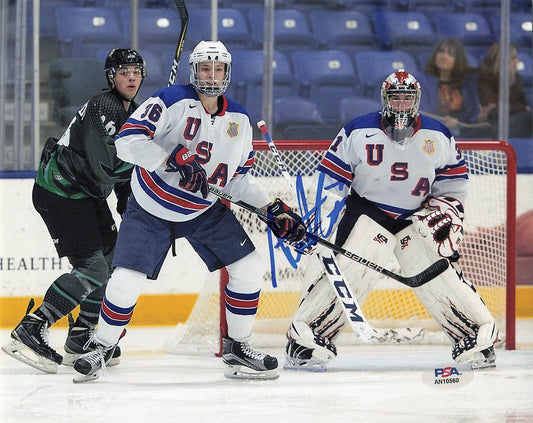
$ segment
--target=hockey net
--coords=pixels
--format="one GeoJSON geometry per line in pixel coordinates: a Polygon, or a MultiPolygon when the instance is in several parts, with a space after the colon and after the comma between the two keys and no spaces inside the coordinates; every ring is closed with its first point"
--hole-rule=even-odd
{"type": "MultiPolygon", "coordinates": [[[[458,142],[467,162],[470,182],[469,195],[465,205],[465,236],[460,249],[461,256],[460,263],[466,277],[473,282],[496,320],[507,349],[514,349],[515,345],[515,232],[516,158],[509,144],[499,141],[458,142]]],[[[257,347],[283,347],[286,342],[284,337],[302,294],[316,273],[318,262],[313,256],[300,257],[295,269],[280,248],[274,248],[267,236],[266,225],[250,212],[232,205],[232,209],[244,226],[265,261],[266,268],[260,301],[253,331],[254,335],[252,342],[257,347]],[[274,262],[275,279],[271,277],[274,262]]],[[[410,289],[376,272],[376,287],[362,305],[365,316],[374,327],[424,327],[426,342],[448,342],[424,307],[410,289]]],[[[213,274],[220,279],[220,284],[211,280],[206,282],[186,323],[178,325],[166,342],[165,349],[172,353],[220,353],[220,325],[224,318],[224,306],[220,296],[228,275],[223,271],[213,274]]],[[[276,141],[276,145],[289,172],[294,178],[300,174],[307,194],[312,181],[312,174],[322,156],[330,145],[330,141],[292,141],[276,141]]],[[[265,142],[255,141],[256,159],[253,172],[260,180],[271,198],[279,197],[298,208],[288,184],[281,176],[273,155],[265,142]]],[[[343,334],[348,343],[356,341],[354,333],[343,334]]],[[[389,269],[397,273],[402,272],[392,260],[389,269]]]]}

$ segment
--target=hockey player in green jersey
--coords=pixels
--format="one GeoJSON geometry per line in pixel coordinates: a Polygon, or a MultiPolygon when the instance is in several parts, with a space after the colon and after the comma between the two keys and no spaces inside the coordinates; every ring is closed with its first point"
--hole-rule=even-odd
{"type": "MultiPolygon", "coordinates": [[[[73,270],[59,276],[46,291],[43,301],[36,310],[30,313],[34,303],[32,299],[22,320],[11,333],[11,342],[2,348],[6,353],[23,362],[44,372],[55,373],[59,364],[71,364],[80,354],[86,352],[84,347],[98,321],[99,312],[106,284],[110,274],[110,265],[117,236],[116,225],[106,199],[114,189],[117,197],[117,213],[123,214],[130,191],[130,179],[133,166],[117,158],[114,138],[127,118],[138,106],[134,99],[146,74],[145,64],[138,52],[132,49],[113,49],[105,60],[105,73],[110,89],[97,94],[81,107],[60,139],[49,138],[44,146],[35,181],[32,196],[34,207],[44,220],[59,256],[68,258],[73,270]],[[48,344],[48,328],[61,318],[68,314],[79,305],[80,311],[75,323],[72,318],[64,348],[66,353],[65,359],[48,344]]],[[[114,352],[114,364],[118,364],[120,354],[120,350],[114,352]]]]}

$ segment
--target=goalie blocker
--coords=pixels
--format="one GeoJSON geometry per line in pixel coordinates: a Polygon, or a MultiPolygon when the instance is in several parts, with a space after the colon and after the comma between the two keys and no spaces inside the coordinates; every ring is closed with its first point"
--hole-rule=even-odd
{"type": "MultiPolygon", "coordinates": [[[[455,263],[440,275],[412,290],[439,325],[452,344],[452,358],[459,363],[469,363],[473,369],[495,367],[494,343],[498,340],[498,331],[492,316],[473,285],[463,277],[461,268],[455,263]]],[[[286,367],[299,369],[324,370],[328,361],[335,357],[337,350],[334,344],[346,323],[342,308],[322,271],[317,276],[304,295],[287,334],[288,340],[286,349],[287,359],[286,367]]],[[[419,272],[441,258],[437,253],[441,243],[432,247],[412,223],[393,234],[366,215],[361,215],[353,227],[343,247],[363,256],[385,267],[394,254],[404,274],[409,275],[419,272]]],[[[374,286],[375,274],[359,264],[339,255],[338,262],[358,302],[362,305],[374,286]]]]}

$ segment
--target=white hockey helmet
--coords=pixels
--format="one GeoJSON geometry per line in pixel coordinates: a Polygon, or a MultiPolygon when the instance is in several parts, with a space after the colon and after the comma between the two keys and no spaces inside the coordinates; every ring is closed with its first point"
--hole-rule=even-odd
{"type": "Polygon", "coordinates": [[[219,41],[200,41],[189,56],[190,72],[190,83],[201,93],[209,97],[215,97],[224,93],[227,89],[231,80],[231,55],[223,43],[219,41]],[[198,79],[198,64],[211,61],[213,64],[217,62],[225,64],[225,78],[217,85],[208,84],[205,80],[198,79]]]}
{"type": "Polygon", "coordinates": [[[413,75],[410,74],[403,69],[398,69],[397,71],[389,75],[382,84],[381,93],[382,111],[385,127],[392,140],[401,145],[411,136],[414,131],[414,125],[418,112],[421,95],[421,90],[420,85],[413,75]]]}

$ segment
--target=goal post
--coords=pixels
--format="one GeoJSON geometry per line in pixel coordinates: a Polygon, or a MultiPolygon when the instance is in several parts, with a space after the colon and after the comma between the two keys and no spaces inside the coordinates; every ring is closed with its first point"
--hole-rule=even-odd
{"type": "MultiPolygon", "coordinates": [[[[470,181],[469,194],[466,201],[464,222],[465,236],[460,251],[462,257],[459,262],[467,279],[474,283],[496,320],[506,349],[515,349],[516,217],[516,156],[510,144],[502,141],[459,141],[458,145],[466,159],[470,181]]],[[[231,204],[232,209],[247,231],[264,260],[266,268],[252,342],[259,347],[284,347],[286,332],[303,292],[320,268],[315,257],[287,253],[276,247],[276,240],[268,239],[266,225],[256,216],[231,204]]],[[[214,274],[213,279],[206,282],[186,323],[178,325],[166,342],[165,349],[173,354],[181,352],[219,354],[221,350],[220,327],[225,321],[223,295],[228,273],[223,270],[214,274]]],[[[375,288],[361,304],[365,315],[374,327],[424,327],[428,342],[449,343],[434,321],[411,290],[376,272],[375,288]]],[[[295,178],[300,175],[305,196],[310,196],[313,171],[332,141],[306,140],[278,140],[276,146],[289,173],[295,178]]],[[[253,172],[271,198],[279,197],[297,208],[289,186],[282,176],[266,142],[254,141],[256,154],[253,172]]],[[[393,260],[388,268],[397,273],[401,271],[393,260]]],[[[344,335],[348,342],[354,342],[354,333],[344,335]]]]}

